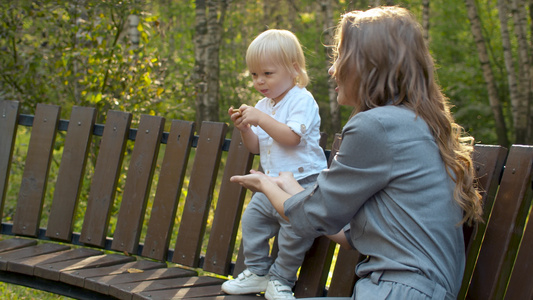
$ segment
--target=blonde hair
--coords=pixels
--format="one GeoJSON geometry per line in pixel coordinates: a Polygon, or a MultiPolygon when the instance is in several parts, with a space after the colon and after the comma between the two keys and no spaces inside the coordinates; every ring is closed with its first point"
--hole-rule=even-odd
{"type": "Polygon", "coordinates": [[[365,11],[355,11],[344,14],[337,28],[334,56],[336,66],[333,74],[345,89],[345,98],[355,100],[356,104],[353,114],[388,104],[391,100],[393,105],[405,105],[426,121],[437,144],[449,175],[455,181],[454,199],[464,211],[463,222],[481,221],[482,208],[481,197],[477,190],[472,159],[473,139],[464,135],[463,128],[455,122],[450,110],[450,105],[436,81],[434,62],[423,37],[421,26],[408,10],[396,6],[375,8],[365,11]]]}
{"type": "Polygon", "coordinates": [[[265,31],[255,38],[249,46],[246,53],[246,62],[249,70],[255,70],[260,69],[261,64],[266,58],[271,59],[273,63],[277,64],[285,68],[289,73],[294,75],[296,85],[300,87],[306,87],[310,81],[306,71],[306,66],[305,57],[300,43],[297,37],[291,32],[287,30],[270,29],[265,31]]]}

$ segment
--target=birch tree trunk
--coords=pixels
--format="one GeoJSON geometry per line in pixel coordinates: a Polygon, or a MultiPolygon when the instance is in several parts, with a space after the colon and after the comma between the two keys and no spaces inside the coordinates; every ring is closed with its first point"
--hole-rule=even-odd
{"type": "Polygon", "coordinates": [[[219,74],[220,70],[219,59],[219,51],[222,34],[222,25],[226,14],[227,4],[227,0],[196,0],[195,34],[196,34],[194,41],[195,47],[195,65],[192,77],[196,90],[196,97],[195,101],[196,111],[196,125],[199,129],[202,121],[218,121],[219,106],[218,102],[219,94],[219,74]]]}
{"type": "Polygon", "coordinates": [[[531,118],[531,104],[532,100],[531,85],[531,73],[530,66],[531,62],[529,56],[529,49],[527,39],[527,16],[524,9],[526,4],[524,0],[512,0],[512,14],[515,26],[514,27],[517,40],[518,52],[518,93],[520,106],[524,114],[524,126],[523,139],[517,139],[516,143],[533,144],[533,138],[531,118]]]}
{"type": "MultiPolygon", "coordinates": [[[[533,144],[533,54],[530,54],[530,61],[529,59],[530,64],[529,66],[530,70],[529,72],[530,76],[530,80],[529,84],[530,88],[528,96],[529,102],[528,107],[529,115],[528,138],[528,143],[533,144]]],[[[527,3],[529,11],[529,19],[533,21],[533,0],[529,0],[527,3]]],[[[530,37],[529,49],[533,49],[533,39],[530,37]]],[[[530,30],[529,32],[533,32],[533,22],[529,22],[530,30]]]]}
{"type": "Polygon", "coordinates": [[[481,28],[481,22],[478,15],[475,0],[465,0],[469,21],[470,19],[471,30],[475,40],[478,52],[478,54],[488,92],[489,103],[494,116],[498,143],[503,146],[509,146],[509,141],[507,135],[507,130],[504,118],[501,104],[490,64],[489,58],[481,28]]]}
{"type": "Polygon", "coordinates": [[[129,15],[127,21],[127,34],[129,39],[131,43],[131,48],[136,50],[139,46],[140,40],[140,33],[138,29],[138,26],[140,22],[140,19],[138,15],[129,15]]]}
{"type": "Polygon", "coordinates": [[[498,15],[500,20],[500,28],[502,39],[504,58],[505,65],[507,73],[511,104],[511,109],[513,120],[515,136],[514,139],[514,143],[523,143],[524,141],[527,121],[526,116],[526,111],[524,111],[522,100],[518,89],[518,85],[513,61],[512,50],[508,26],[508,20],[507,1],[503,0],[497,0],[498,15]]]}
{"type": "MultiPolygon", "coordinates": [[[[330,47],[333,43],[333,38],[335,27],[333,15],[333,1],[329,0],[322,0],[320,4],[324,17],[324,39],[326,60],[326,67],[328,70],[331,66],[332,48],[330,47]]],[[[341,131],[341,119],[339,106],[337,100],[337,93],[335,92],[336,84],[335,80],[331,76],[328,80],[328,92],[329,104],[330,126],[331,132],[336,133],[341,131]]]]}
{"type": "Polygon", "coordinates": [[[429,34],[430,24],[429,20],[430,12],[430,0],[422,0],[422,8],[423,6],[422,13],[422,25],[424,32],[423,31],[424,37],[424,39],[429,46],[429,34]]]}

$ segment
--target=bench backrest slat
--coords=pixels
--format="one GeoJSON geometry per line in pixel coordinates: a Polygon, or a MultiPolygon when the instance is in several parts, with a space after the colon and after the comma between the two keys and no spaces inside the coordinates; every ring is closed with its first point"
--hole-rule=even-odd
{"type": "Polygon", "coordinates": [[[80,242],[90,245],[101,247],[105,245],[111,211],[114,200],[123,158],[132,117],[130,113],[115,111],[109,111],[100,144],[94,172],[87,202],[87,208],[85,212],[83,225],[80,237],[80,242]]]}
{"type": "Polygon", "coordinates": [[[18,125],[19,107],[19,101],[6,101],[2,100],[0,103],[0,219],[3,214],[3,209],[9,181],[9,177],[11,166],[12,157],[18,125]]]}
{"type": "Polygon", "coordinates": [[[186,266],[197,267],[199,262],[201,247],[205,230],[215,184],[221,157],[222,147],[227,129],[226,123],[208,122],[203,122],[200,130],[198,143],[195,157],[191,172],[187,195],[175,245],[175,249],[172,261],[186,266]]]}
{"type": "Polygon", "coordinates": [[[222,275],[229,275],[233,251],[242,213],[243,206],[247,190],[238,184],[230,182],[231,176],[238,175],[247,174],[251,168],[254,156],[246,148],[242,142],[240,133],[238,129],[234,129],[222,179],[220,191],[213,222],[203,268],[206,271],[222,275]]]}
{"type": "Polygon", "coordinates": [[[500,187],[495,200],[490,218],[488,222],[484,239],[474,271],[467,297],[473,299],[502,299],[506,283],[499,278],[508,278],[516,254],[512,245],[518,242],[524,226],[528,211],[526,207],[531,204],[531,186],[533,158],[533,147],[514,145],[510,149],[505,168],[500,183],[500,187]]]}
{"type": "Polygon", "coordinates": [[[23,235],[32,236],[36,237],[38,234],[42,209],[44,202],[47,181],[53,153],[57,127],[59,120],[61,107],[54,105],[48,105],[40,103],[37,106],[24,169],[17,205],[13,223],[13,233],[23,235]]]}
{"type": "Polygon", "coordinates": [[[50,238],[67,241],[71,240],[75,214],[82,185],[88,152],[92,138],[92,133],[96,118],[96,112],[95,108],[76,106],[72,108],[70,120],[65,140],[63,152],[55,186],[54,196],[50,211],[49,219],[47,227],[46,236],[50,238]]]}
{"type": "Polygon", "coordinates": [[[323,296],[325,285],[329,274],[329,270],[335,250],[336,244],[328,238],[324,236],[316,238],[311,248],[307,252],[299,274],[297,285],[295,287],[295,297],[302,298],[323,296]]]}
{"type": "Polygon", "coordinates": [[[533,224],[531,220],[533,217],[531,208],[530,207],[529,221],[526,226],[514,265],[505,296],[505,300],[526,299],[533,299],[533,257],[532,253],[533,249],[533,224]]]}
{"type": "Polygon", "coordinates": [[[143,256],[159,260],[165,260],[167,256],[169,244],[172,234],[172,229],[174,225],[177,208],[185,175],[194,134],[194,122],[177,120],[173,120],[171,126],[168,139],[166,146],[156,190],[150,218],[147,227],[147,231],[144,245],[142,253],[143,256]]]}
{"type": "Polygon", "coordinates": [[[117,219],[117,223],[115,231],[113,235],[112,249],[136,254],[141,234],[147,203],[149,196],[155,167],[160,147],[160,143],[164,128],[165,119],[159,116],[141,115],[139,126],[128,169],[124,191],[117,219]]]}
{"type": "Polygon", "coordinates": [[[482,196],[483,206],[483,222],[478,223],[474,226],[463,225],[463,229],[465,237],[466,261],[462,285],[459,293],[457,299],[464,299],[471,280],[479,252],[485,233],[488,220],[493,207],[496,194],[508,151],[507,149],[501,146],[481,145],[475,145],[475,149],[473,155],[474,167],[478,181],[478,188],[482,196]]]}

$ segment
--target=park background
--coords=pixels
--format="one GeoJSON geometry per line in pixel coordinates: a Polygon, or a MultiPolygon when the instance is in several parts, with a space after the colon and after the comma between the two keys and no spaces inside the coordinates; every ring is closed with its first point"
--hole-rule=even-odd
{"type": "MultiPolygon", "coordinates": [[[[98,123],[104,123],[108,109],[133,112],[135,124],[141,114],[158,115],[170,119],[231,122],[226,113],[228,106],[253,105],[262,97],[254,88],[244,60],[247,46],[258,34],[269,28],[288,29],[295,33],[303,45],[311,82],[308,87],[319,104],[323,130],[331,138],[339,132],[350,116],[351,109],[336,106],[335,85],[326,73],[331,61],[331,44],[335,26],[343,12],[381,5],[398,5],[410,9],[423,26],[426,39],[437,66],[437,79],[453,106],[452,111],[458,123],[475,138],[476,143],[508,145],[513,143],[533,145],[532,86],[532,28],[533,0],[414,0],[410,1],[372,0],[273,0],[267,1],[221,0],[217,1],[169,0],[87,0],[55,1],[1,0],[0,8],[0,99],[20,101],[22,113],[33,114],[37,103],[62,105],[62,119],[68,119],[72,106],[92,106],[98,109],[98,123]]],[[[33,294],[1,285],[0,294],[31,299],[33,294]]],[[[9,204],[3,214],[9,219],[9,204]]]]}

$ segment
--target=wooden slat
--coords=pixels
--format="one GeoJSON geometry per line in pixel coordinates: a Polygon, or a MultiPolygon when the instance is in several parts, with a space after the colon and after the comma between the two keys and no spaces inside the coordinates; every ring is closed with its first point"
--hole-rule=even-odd
{"type": "Polygon", "coordinates": [[[172,289],[176,290],[182,288],[199,287],[211,285],[215,285],[220,286],[224,281],[223,279],[204,276],[200,277],[194,276],[196,277],[187,277],[167,279],[157,280],[150,280],[138,282],[119,284],[114,286],[114,290],[112,295],[120,299],[132,299],[133,294],[167,289],[172,289]]]}
{"type": "Polygon", "coordinates": [[[167,256],[170,239],[172,235],[172,229],[174,225],[176,212],[186,171],[194,133],[194,122],[183,121],[179,120],[173,120],[171,126],[160,173],[147,231],[142,254],[143,256],[159,260],[165,260],[167,256]]]}
{"type": "Polygon", "coordinates": [[[52,202],[46,236],[55,239],[66,241],[71,240],[75,214],[82,185],[87,156],[92,137],[92,133],[96,117],[96,109],[87,107],[78,107],[74,106],[72,110],[64,146],[63,153],[57,179],[55,186],[54,197],[52,202]]]}
{"type": "Polygon", "coordinates": [[[2,253],[0,257],[0,270],[7,271],[7,266],[10,261],[37,256],[50,253],[63,251],[71,248],[66,245],[62,245],[50,243],[45,243],[41,244],[35,246],[27,247],[7,252],[2,253]]]}
{"type": "Polygon", "coordinates": [[[139,127],[128,170],[126,182],[117,221],[116,229],[113,236],[112,249],[136,254],[141,233],[148,199],[154,171],[157,160],[161,138],[164,127],[165,119],[157,116],[142,115],[140,121],[139,127]]]}
{"type": "Polygon", "coordinates": [[[44,203],[48,174],[50,168],[61,107],[54,105],[48,105],[39,103],[37,106],[24,169],[17,205],[16,211],[13,222],[13,233],[23,235],[32,236],[37,237],[41,218],[42,208],[44,203]]]}
{"type": "Polygon", "coordinates": [[[533,215],[530,207],[529,221],[526,226],[522,240],[516,258],[505,296],[505,300],[524,299],[533,299],[533,257],[532,253],[533,249],[533,215]]]}
{"type": "Polygon", "coordinates": [[[0,253],[14,250],[26,247],[32,246],[37,244],[37,241],[32,239],[11,238],[11,239],[4,240],[0,241],[0,253]]]}
{"type": "MultiPolygon", "coordinates": [[[[109,291],[110,284],[106,280],[102,280],[102,277],[97,277],[100,279],[90,278],[85,278],[83,287],[86,289],[101,293],[101,294],[108,295],[109,291]]],[[[162,267],[156,262],[152,262],[144,261],[144,265],[139,262],[136,267],[135,265],[128,270],[135,270],[135,272],[143,272],[146,270],[150,270],[159,269],[162,267]],[[148,265],[147,263],[151,263],[152,265],[148,265]]],[[[126,271],[123,275],[128,275],[130,271],[126,271]]]]}
{"type": "Polygon", "coordinates": [[[183,214],[179,228],[175,249],[172,261],[184,265],[194,267],[198,266],[200,252],[207,221],[221,156],[222,147],[225,137],[227,127],[226,123],[207,122],[203,122],[201,128],[194,162],[192,168],[186,201],[183,214]]]}
{"type": "Polygon", "coordinates": [[[87,208],[84,215],[84,221],[80,238],[80,242],[91,245],[103,247],[105,243],[111,211],[115,196],[118,181],[122,165],[126,143],[132,117],[130,113],[109,110],[100,145],[87,203],[87,208]]]}
{"type": "Polygon", "coordinates": [[[111,284],[112,280],[117,277],[123,278],[129,275],[131,271],[140,270],[144,272],[150,271],[158,269],[166,268],[166,264],[161,262],[156,262],[145,260],[141,260],[139,261],[135,261],[96,268],[91,268],[71,270],[61,272],[60,277],[60,281],[74,286],[85,287],[89,281],[92,281],[92,285],[107,285],[111,284]]]}
{"type": "Polygon", "coordinates": [[[531,178],[533,159],[533,147],[513,145],[510,150],[491,215],[487,225],[485,236],[483,241],[467,295],[467,299],[502,299],[506,283],[511,271],[519,241],[531,201],[531,178]]]}
{"type": "Polygon", "coordinates": [[[35,266],[41,264],[46,264],[68,260],[89,257],[89,256],[100,255],[103,253],[97,250],[85,248],[78,248],[74,249],[68,250],[24,258],[9,261],[7,266],[7,270],[13,272],[30,275],[33,275],[35,266]]]}
{"type": "Polygon", "coordinates": [[[118,297],[121,293],[121,285],[129,283],[139,283],[147,281],[173,279],[197,276],[196,271],[173,267],[171,268],[162,268],[147,270],[141,273],[120,274],[88,278],[87,278],[86,282],[88,285],[90,281],[100,282],[104,282],[109,285],[109,294],[118,297]]]}
{"type": "Polygon", "coordinates": [[[307,252],[299,274],[298,280],[295,286],[294,293],[296,298],[311,297],[316,297],[323,296],[325,286],[329,273],[329,269],[335,249],[335,243],[325,236],[316,238],[311,248],[307,252]]]}
{"type": "Polygon", "coordinates": [[[475,228],[467,225],[463,225],[463,230],[465,234],[466,256],[466,262],[461,289],[458,295],[457,299],[464,299],[471,280],[479,252],[484,236],[488,219],[492,210],[496,193],[498,189],[500,179],[508,152],[506,148],[500,146],[476,145],[473,155],[474,166],[476,174],[476,178],[478,178],[478,189],[482,195],[483,207],[483,218],[484,222],[476,224],[475,228]]]}
{"type": "Polygon", "coordinates": [[[108,254],[106,255],[102,255],[92,256],[84,258],[45,264],[42,264],[35,266],[34,271],[35,276],[50,280],[59,281],[61,273],[72,270],[77,270],[95,268],[99,268],[116,265],[124,264],[136,260],[132,257],[119,254],[108,254]]]}
{"type": "Polygon", "coordinates": [[[152,299],[164,300],[201,297],[222,295],[223,293],[221,290],[220,285],[207,285],[209,286],[191,287],[186,287],[178,289],[173,289],[153,291],[143,292],[134,294],[132,299],[135,300],[147,299],[154,300],[152,299]]]}
{"type": "Polygon", "coordinates": [[[355,273],[355,267],[365,256],[361,255],[358,251],[354,249],[349,250],[341,247],[337,254],[337,259],[334,271],[328,291],[327,296],[330,297],[349,297],[353,294],[353,290],[355,283],[359,278],[355,273]]]}
{"type": "MultiPolygon", "coordinates": [[[[476,145],[473,155],[474,166],[477,180],[478,180],[478,189],[482,195],[483,209],[483,220],[488,220],[493,206],[495,197],[503,170],[508,150],[502,146],[482,145],[476,145]]],[[[480,223],[477,228],[473,228],[466,225],[464,227],[466,249],[468,254],[470,247],[475,247],[477,246],[472,244],[476,238],[483,237],[486,223],[480,223]]]]}
{"type": "Polygon", "coordinates": [[[260,294],[249,294],[235,295],[223,294],[225,295],[207,296],[202,297],[186,298],[181,298],[184,299],[207,300],[261,300],[266,299],[260,294]]]}
{"type": "Polygon", "coordinates": [[[247,149],[242,142],[240,133],[238,129],[234,129],[224,171],[217,205],[204,262],[203,269],[206,271],[222,275],[229,275],[233,251],[241,217],[244,202],[247,190],[238,184],[230,182],[230,178],[235,175],[242,175],[248,173],[252,165],[254,156],[247,149]]]}
{"type": "Polygon", "coordinates": [[[3,213],[3,209],[8,186],[11,163],[18,123],[19,107],[19,101],[9,101],[1,100],[0,103],[0,220],[3,213]]]}

